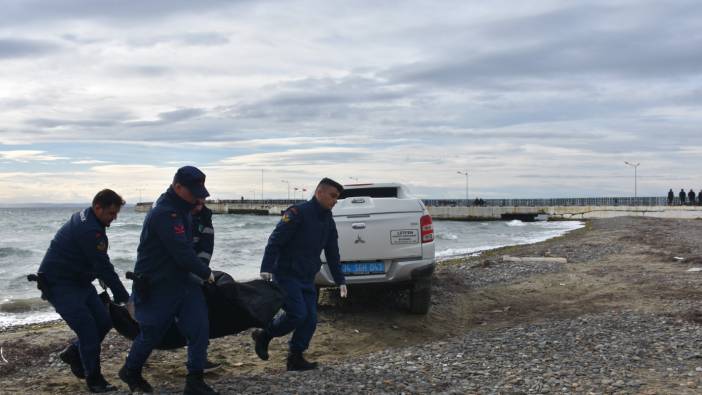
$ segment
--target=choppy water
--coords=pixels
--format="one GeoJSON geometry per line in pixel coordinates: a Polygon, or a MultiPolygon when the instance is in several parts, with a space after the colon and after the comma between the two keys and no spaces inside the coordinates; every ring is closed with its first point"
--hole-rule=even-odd
{"type": "MultiPolygon", "coordinates": [[[[36,271],[52,238],[61,225],[78,209],[74,208],[13,208],[0,210],[0,327],[51,320],[59,318],[47,304],[39,299],[39,293],[34,284],[27,282],[26,275],[36,271]]],[[[538,222],[524,223],[520,221],[469,222],[457,221],[434,221],[438,259],[472,254],[489,249],[510,245],[531,243],[555,237],[583,225],[578,222],[538,222]]],[[[240,281],[257,277],[266,241],[278,218],[274,216],[234,215],[215,215],[212,220],[216,231],[215,250],[211,265],[215,269],[229,273],[240,281]]],[[[137,213],[127,206],[107,231],[110,242],[109,256],[123,280],[125,272],[133,269],[144,213],[137,213]]],[[[126,281],[126,285],[129,290],[132,285],[126,281]]]]}

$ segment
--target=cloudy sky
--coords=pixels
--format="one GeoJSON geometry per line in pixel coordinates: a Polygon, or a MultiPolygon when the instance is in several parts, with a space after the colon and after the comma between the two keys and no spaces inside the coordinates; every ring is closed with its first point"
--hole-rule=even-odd
{"type": "Polygon", "coordinates": [[[99,189],[110,186],[130,201],[151,200],[165,189],[177,167],[191,163],[205,170],[213,198],[261,197],[287,197],[287,187],[311,187],[324,175],[343,182],[400,181],[421,197],[463,198],[466,178],[456,172],[469,170],[470,198],[633,196],[634,170],[623,162],[638,163],[638,195],[661,196],[670,188],[702,189],[702,50],[702,2],[692,1],[401,1],[185,1],[3,0],[0,20],[0,204],[24,202],[86,202],[99,189]]]}

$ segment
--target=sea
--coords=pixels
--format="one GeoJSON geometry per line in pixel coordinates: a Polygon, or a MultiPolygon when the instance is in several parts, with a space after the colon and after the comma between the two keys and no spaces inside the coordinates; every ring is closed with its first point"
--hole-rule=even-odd
{"type": "MultiPolygon", "coordinates": [[[[53,236],[75,211],[80,211],[78,207],[39,207],[33,208],[0,208],[0,330],[13,326],[55,320],[60,318],[46,301],[41,300],[35,283],[27,282],[26,275],[36,272],[53,236]]],[[[437,260],[477,254],[484,251],[505,246],[534,243],[558,236],[583,226],[579,221],[538,222],[504,221],[473,222],[434,220],[437,260]]],[[[238,280],[242,281],[257,278],[267,239],[278,220],[277,216],[224,214],[212,216],[215,230],[215,247],[211,267],[228,273],[238,280]]],[[[133,207],[125,207],[108,229],[110,258],[127,289],[131,290],[131,282],[123,278],[125,273],[133,269],[136,256],[136,251],[145,213],[135,212],[133,207]]]]}

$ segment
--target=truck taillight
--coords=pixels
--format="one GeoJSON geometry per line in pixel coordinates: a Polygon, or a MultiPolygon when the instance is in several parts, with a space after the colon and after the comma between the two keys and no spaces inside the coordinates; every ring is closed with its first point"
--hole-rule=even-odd
{"type": "Polygon", "coordinates": [[[434,239],[434,235],[432,219],[430,215],[425,215],[421,217],[420,222],[421,237],[422,243],[432,242],[434,239]]]}

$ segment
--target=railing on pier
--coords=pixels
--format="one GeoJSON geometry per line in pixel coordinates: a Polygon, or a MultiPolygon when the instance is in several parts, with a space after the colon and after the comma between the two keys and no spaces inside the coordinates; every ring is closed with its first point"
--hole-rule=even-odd
{"type": "MultiPolygon", "coordinates": [[[[561,198],[539,199],[478,199],[474,200],[458,199],[423,199],[424,205],[436,207],[463,207],[467,206],[504,207],[541,207],[564,206],[665,206],[669,205],[666,197],[598,197],[596,198],[561,198]]],[[[287,206],[302,202],[302,199],[232,199],[230,200],[212,200],[207,203],[219,203],[240,204],[264,206],[287,206]]],[[[676,196],[670,205],[677,206],[681,205],[680,199],[676,196]]],[[[687,200],[684,205],[700,205],[698,201],[691,203],[687,200]]],[[[151,202],[136,203],[150,206],[151,202]]]]}
{"type": "MultiPolygon", "coordinates": [[[[466,199],[422,199],[427,206],[441,207],[442,206],[453,206],[457,207],[464,206],[509,207],[541,207],[564,206],[665,206],[669,205],[666,197],[600,197],[596,198],[561,198],[539,199],[483,199],[466,201],[466,199]]],[[[681,205],[680,200],[676,197],[671,204],[677,206],[681,205]]],[[[691,205],[698,205],[697,201],[691,205]]],[[[686,200],[686,205],[690,205],[686,200]]]]}

